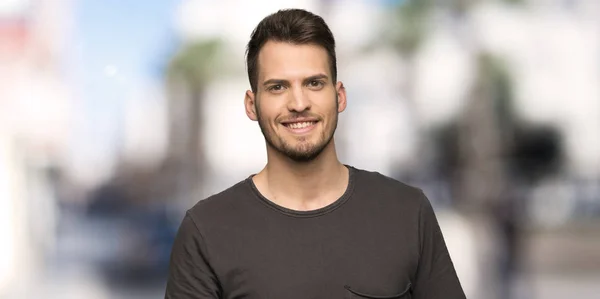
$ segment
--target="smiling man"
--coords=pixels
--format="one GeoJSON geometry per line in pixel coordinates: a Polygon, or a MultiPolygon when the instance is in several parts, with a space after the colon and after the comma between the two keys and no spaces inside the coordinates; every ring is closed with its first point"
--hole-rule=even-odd
{"type": "Polygon", "coordinates": [[[200,201],[186,213],[173,246],[165,298],[212,298],[285,299],[390,298],[445,299],[465,298],[432,208],[422,191],[377,173],[358,169],[340,162],[337,157],[334,138],[339,115],[347,106],[345,87],[337,79],[334,37],[323,19],[307,11],[294,9],[280,11],[263,19],[252,33],[247,49],[247,65],[251,89],[245,93],[245,108],[247,116],[258,123],[265,138],[268,162],[262,170],[222,192],[200,201]]]}

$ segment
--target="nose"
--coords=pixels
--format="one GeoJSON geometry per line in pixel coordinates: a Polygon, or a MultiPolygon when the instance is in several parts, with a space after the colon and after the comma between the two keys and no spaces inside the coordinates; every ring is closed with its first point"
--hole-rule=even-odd
{"type": "Polygon", "coordinates": [[[292,92],[290,94],[288,102],[288,110],[290,111],[301,112],[310,109],[311,103],[310,105],[310,101],[302,88],[294,88],[292,92]]]}

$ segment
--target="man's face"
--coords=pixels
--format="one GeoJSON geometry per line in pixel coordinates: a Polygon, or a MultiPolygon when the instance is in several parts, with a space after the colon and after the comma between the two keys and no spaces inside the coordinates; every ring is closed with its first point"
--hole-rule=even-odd
{"type": "Polygon", "coordinates": [[[258,58],[258,81],[256,93],[248,91],[246,95],[246,110],[249,117],[258,121],[267,145],[295,161],[304,162],[310,161],[317,157],[331,142],[337,125],[338,113],[344,111],[346,103],[345,91],[341,83],[332,82],[326,50],[319,46],[313,45],[296,45],[285,43],[269,41],[261,49],[258,58]]]}

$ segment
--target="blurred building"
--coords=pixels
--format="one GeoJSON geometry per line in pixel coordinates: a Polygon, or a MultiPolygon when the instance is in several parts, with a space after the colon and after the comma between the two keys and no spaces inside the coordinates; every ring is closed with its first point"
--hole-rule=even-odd
{"type": "Polygon", "coordinates": [[[68,148],[71,105],[68,89],[64,83],[64,75],[61,62],[65,39],[70,2],[11,0],[0,3],[0,119],[0,200],[1,236],[9,236],[3,240],[0,267],[0,294],[8,291],[8,287],[17,287],[32,275],[43,260],[43,255],[54,246],[56,216],[56,202],[51,185],[49,170],[65,161],[68,148]]]}

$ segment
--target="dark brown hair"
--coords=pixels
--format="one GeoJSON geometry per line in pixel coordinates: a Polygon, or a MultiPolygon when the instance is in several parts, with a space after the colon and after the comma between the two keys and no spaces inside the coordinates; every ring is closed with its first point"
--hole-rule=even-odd
{"type": "Polygon", "coordinates": [[[323,19],[319,16],[305,10],[299,9],[287,9],[281,10],[266,17],[259,23],[252,33],[246,51],[246,59],[248,75],[252,91],[256,93],[258,82],[258,55],[261,49],[267,41],[286,42],[299,45],[311,44],[321,46],[327,51],[328,55],[333,84],[337,81],[337,73],[335,47],[335,41],[332,33],[323,19]]]}

